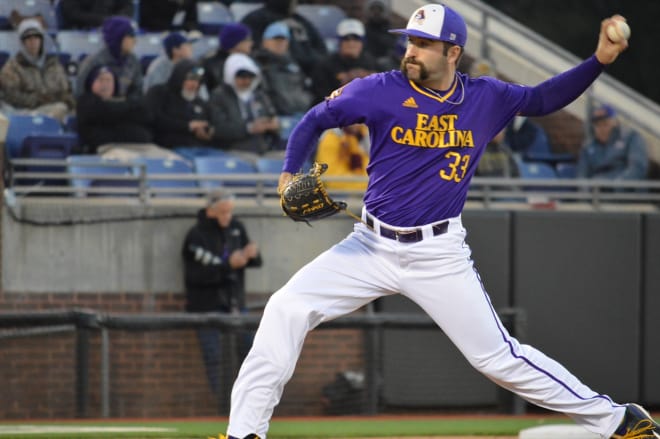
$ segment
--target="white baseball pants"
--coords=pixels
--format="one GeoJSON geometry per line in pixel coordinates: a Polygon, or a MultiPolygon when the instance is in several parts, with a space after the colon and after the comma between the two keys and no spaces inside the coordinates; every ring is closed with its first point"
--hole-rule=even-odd
{"type": "Polygon", "coordinates": [[[448,232],[436,237],[424,230],[424,239],[416,243],[403,243],[381,236],[358,222],[350,235],[302,268],[282,288],[272,295],[265,309],[251,350],[242,365],[232,391],[228,434],[241,438],[253,432],[265,439],[274,408],[279,402],[284,386],[292,376],[307,333],[321,323],[352,312],[379,297],[399,293],[416,302],[438,325],[474,367],[494,382],[536,405],[568,415],[581,425],[605,438],[611,436],[623,418],[625,407],[615,403],[607,396],[598,394],[582,383],[564,367],[531,346],[521,344],[509,335],[493,308],[470,258],[471,252],[465,241],[466,232],[459,217],[449,220],[448,232]]]}

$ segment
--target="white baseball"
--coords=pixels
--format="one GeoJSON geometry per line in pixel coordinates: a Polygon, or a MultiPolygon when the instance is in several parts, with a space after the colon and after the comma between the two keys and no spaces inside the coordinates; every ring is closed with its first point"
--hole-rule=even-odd
{"type": "Polygon", "coordinates": [[[631,31],[629,25],[625,21],[619,20],[614,20],[614,23],[610,24],[606,29],[606,33],[608,37],[612,42],[617,43],[630,38],[631,31]]]}

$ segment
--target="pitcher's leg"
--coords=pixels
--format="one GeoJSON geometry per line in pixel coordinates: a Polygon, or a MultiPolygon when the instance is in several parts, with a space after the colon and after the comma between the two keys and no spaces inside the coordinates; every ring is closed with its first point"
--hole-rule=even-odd
{"type": "Polygon", "coordinates": [[[619,424],[625,411],[625,407],[615,403],[607,396],[598,394],[585,385],[562,365],[530,346],[519,344],[505,329],[495,311],[469,258],[469,251],[464,247],[465,254],[459,254],[452,265],[452,271],[436,276],[430,276],[425,268],[426,276],[421,276],[413,270],[407,280],[405,294],[421,306],[435,321],[474,367],[499,385],[542,407],[567,414],[581,425],[605,437],[609,438],[619,424]]]}
{"type": "Polygon", "coordinates": [[[317,258],[298,272],[286,285],[272,296],[265,309],[251,349],[243,363],[233,387],[228,434],[240,438],[252,433],[258,434],[260,438],[265,438],[274,407],[278,404],[285,384],[291,378],[307,332],[323,322],[351,312],[393,289],[393,270],[387,268],[387,262],[381,257],[375,256],[362,246],[358,240],[349,237],[317,258]]]}

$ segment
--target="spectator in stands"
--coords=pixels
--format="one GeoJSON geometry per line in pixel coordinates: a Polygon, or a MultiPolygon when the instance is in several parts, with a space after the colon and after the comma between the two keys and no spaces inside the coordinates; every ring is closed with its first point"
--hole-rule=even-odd
{"type": "Polygon", "coordinates": [[[645,142],[641,135],[635,130],[622,127],[617,119],[615,109],[608,105],[603,105],[596,108],[591,114],[591,129],[593,138],[581,150],[578,162],[577,173],[577,178],[589,178],[619,180],[638,180],[646,178],[649,166],[649,161],[647,149],[645,142]]]}
{"type": "Polygon", "coordinates": [[[148,89],[155,85],[167,82],[172,72],[174,65],[179,61],[183,59],[193,59],[192,41],[184,34],[180,32],[171,32],[163,40],[163,46],[165,53],[154,59],[150,64],[145,75],[143,85],[143,91],[146,95],[148,89]]]}
{"type": "MultiPolygon", "coordinates": [[[[183,244],[182,253],[184,264],[184,278],[186,293],[186,312],[204,312],[237,313],[246,311],[245,284],[245,268],[262,266],[262,260],[257,244],[251,241],[243,223],[233,216],[235,197],[224,189],[219,189],[209,194],[207,207],[198,212],[196,224],[188,231],[183,244]]],[[[216,395],[220,393],[219,370],[221,355],[220,330],[213,328],[202,328],[197,331],[206,371],[211,389],[216,395]]],[[[239,356],[244,357],[250,347],[238,342],[239,356]]]]}
{"type": "Polygon", "coordinates": [[[76,93],[81,93],[84,88],[84,82],[90,72],[95,66],[102,65],[108,66],[113,72],[117,80],[117,86],[116,95],[121,97],[142,95],[143,74],[140,62],[133,52],[136,44],[135,29],[130,19],[120,16],[108,17],[103,23],[102,30],[105,47],[95,54],[88,56],[83,62],[79,70],[76,85],[76,93]]]}
{"type": "Polygon", "coordinates": [[[73,111],[75,103],[66,73],[57,56],[47,54],[44,48],[45,34],[40,22],[35,19],[25,19],[20,23],[17,33],[20,43],[20,50],[7,61],[0,72],[0,81],[6,103],[17,111],[49,115],[63,121],[65,117],[73,111]]]}
{"type": "Polygon", "coordinates": [[[339,39],[338,52],[329,55],[318,63],[312,76],[312,82],[316,102],[320,102],[334,90],[356,78],[364,77],[378,70],[374,57],[364,51],[364,43],[365,29],[361,21],[352,18],[348,18],[341,21],[337,27],[337,35],[339,39]]]}
{"type": "Polygon", "coordinates": [[[203,65],[205,72],[204,82],[210,91],[212,91],[223,83],[224,65],[227,58],[234,53],[250,54],[253,47],[253,43],[250,28],[243,24],[239,23],[230,23],[223,26],[219,34],[219,47],[215,53],[204,60],[203,65]]]}
{"type": "MultiPolygon", "coordinates": [[[[367,168],[369,157],[370,142],[368,128],[362,124],[356,124],[341,128],[330,129],[324,132],[320,139],[316,156],[316,162],[328,164],[328,169],[324,175],[328,177],[336,176],[349,177],[367,177],[367,168]]],[[[362,181],[327,181],[326,185],[330,189],[366,190],[367,182],[366,178],[362,181]]]]}
{"type": "Polygon", "coordinates": [[[90,29],[99,27],[107,17],[116,16],[132,17],[134,12],[133,4],[133,0],[61,0],[60,6],[62,21],[61,29],[90,29]]]}
{"type": "Polygon", "coordinates": [[[365,5],[365,30],[364,47],[366,52],[371,54],[375,58],[380,70],[389,70],[398,68],[402,53],[397,49],[397,36],[389,32],[392,27],[389,17],[389,8],[386,2],[382,0],[368,0],[365,5]]]}
{"type": "Polygon", "coordinates": [[[110,143],[149,143],[153,141],[150,124],[153,122],[143,97],[119,97],[115,95],[116,85],[116,78],[108,66],[95,66],[85,80],[83,93],[77,98],[77,127],[81,145],[85,153],[96,153],[99,146],[110,143]]]}
{"type": "Polygon", "coordinates": [[[280,148],[279,129],[279,121],[274,107],[267,95],[258,88],[261,78],[260,69],[252,58],[244,54],[232,54],[227,59],[224,70],[224,84],[212,91],[210,103],[215,131],[215,140],[221,147],[247,159],[253,159],[271,150],[280,148]]]}
{"type": "Polygon", "coordinates": [[[538,152],[551,152],[551,147],[546,132],[542,127],[528,118],[522,116],[518,116],[507,126],[505,137],[506,142],[514,152],[524,157],[531,151],[538,152]]]}
{"type": "Polygon", "coordinates": [[[482,177],[500,177],[511,178],[519,176],[518,168],[512,151],[505,141],[505,130],[501,130],[487,145],[479,162],[475,175],[482,177]]]}
{"type": "Polygon", "coordinates": [[[159,145],[169,148],[191,146],[208,146],[213,136],[213,128],[210,123],[210,112],[207,103],[200,98],[198,94],[203,75],[203,69],[191,60],[183,59],[176,64],[170,77],[166,83],[152,86],[147,95],[147,103],[154,117],[154,128],[155,142],[159,145]]]}
{"type": "Polygon", "coordinates": [[[310,76],[315,66],[327,53],[327,48],[324,40],[314,25],[301,15],[295,12],[297,0],[265,0],[264,6],[251,12],[243,18],[242,22],[251,28],[256,45],[261,45],[262,36],[267,26],[276,21],[286,21],[291,33],[290,48],[291,54],[301,67],[307,76],[310,76]]]}
{"type": "Polygon", "coordinates": [[[290,31],[284,22],[274,22],[267,27],[263,35],[262,46],[254,52],[254,58],[260,67],[263,77],[262,86],[273,103],[279,115],[296,115],[306,112],[311,106],[313,97],[307,85],[308,79],[294,59],[290,56],[289,47],[290,31]]]}
{"type": "Polygon", "coordinates": [[[147,31],[152,32],[174,30],[183,30],[190,31],[196,29],[197,25],[197,0],[140,0],[139,12],[140,22],[140,28],[147,31]]]}

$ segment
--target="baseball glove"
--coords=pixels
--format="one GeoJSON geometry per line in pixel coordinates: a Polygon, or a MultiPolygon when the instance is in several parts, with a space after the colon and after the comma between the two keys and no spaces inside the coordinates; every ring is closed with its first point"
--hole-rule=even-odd
{"type": "Polygon", "coordinates": [[[285,214],[295,221],[307,222],[325,218],[346,209],[346,203],[341,201],[334,201],[328,194],[324,184],[321,180],[321,174],[327,170],[328,165],[315,163],[307,174],[300,173],[294,175],[292,179],[285,187],[282,191],[280,198],[281,206],[285,214]]]}

